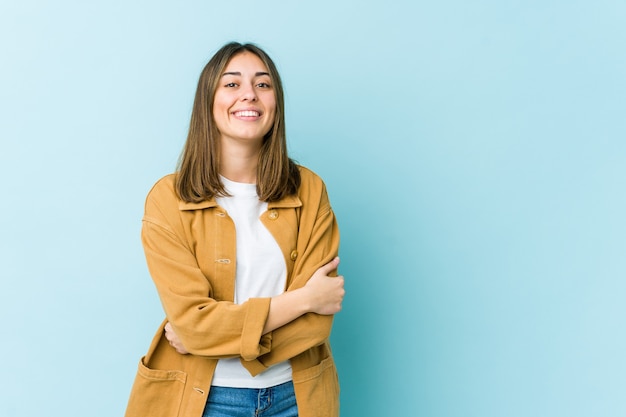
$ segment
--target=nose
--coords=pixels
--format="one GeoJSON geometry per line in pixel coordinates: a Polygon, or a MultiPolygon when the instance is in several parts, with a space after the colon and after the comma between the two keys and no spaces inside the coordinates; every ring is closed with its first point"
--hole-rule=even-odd
{"type": "Polygon", "coordinates": [[[257,97],[256,92],[253,85],[248,85],[242,89],[241,92],[241,101],[256,101],[257,97]]]}

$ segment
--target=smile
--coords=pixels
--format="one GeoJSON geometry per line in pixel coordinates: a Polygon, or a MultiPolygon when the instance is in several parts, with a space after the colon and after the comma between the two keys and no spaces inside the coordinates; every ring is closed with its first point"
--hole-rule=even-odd
{"type": "Polygon", "coordinates": [[[236,111],[232,114],[237,117],[259,117],[260,115],[261,114],[257,111],[249,110],[244,110],[242,111],[236,111]]]}

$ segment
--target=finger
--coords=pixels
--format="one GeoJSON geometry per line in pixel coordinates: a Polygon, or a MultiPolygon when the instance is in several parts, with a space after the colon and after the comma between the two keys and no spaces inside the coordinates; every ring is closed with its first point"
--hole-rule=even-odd
{"type": "Polygon", "coordinates": [[[328,263],[318,269],[326,275],[337,268],[340,262],[339,257],[336,257],[328,263]]]}

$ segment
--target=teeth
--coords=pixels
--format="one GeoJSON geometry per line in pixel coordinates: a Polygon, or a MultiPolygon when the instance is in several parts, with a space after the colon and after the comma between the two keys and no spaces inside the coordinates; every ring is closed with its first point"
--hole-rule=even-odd
{"type": "Polygon", "coordinates": [[[259,115],[260,114],[256,111],[239,111],[234,113],[236,114],[234,115],[241,117],[258,117],[259,115]]]}

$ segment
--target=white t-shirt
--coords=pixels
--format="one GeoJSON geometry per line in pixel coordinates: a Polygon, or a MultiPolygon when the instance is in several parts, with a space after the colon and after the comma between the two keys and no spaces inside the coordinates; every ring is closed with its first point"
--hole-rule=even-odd
{"type": "MultiPolygon", "coordinates": [[[[216,198],[217,203],[224,208],[235,224],[236,232],[236,264],[235,303],[240,304],[254,297],[270,297],[284,293],[286,284],[286,267],[282,252],[278,244],[259,218],[267,209],[267,203],[259,200],[255,184],[237,183],[221,177],[226,190],[232,196],[216,198]]],[[[290,362],[286,361],[275,365],[253,378],[242,365],[239,358],[219,359],[211,385],[244,388],[265,388],[281,384],[292,379],[290,362]]]]}

